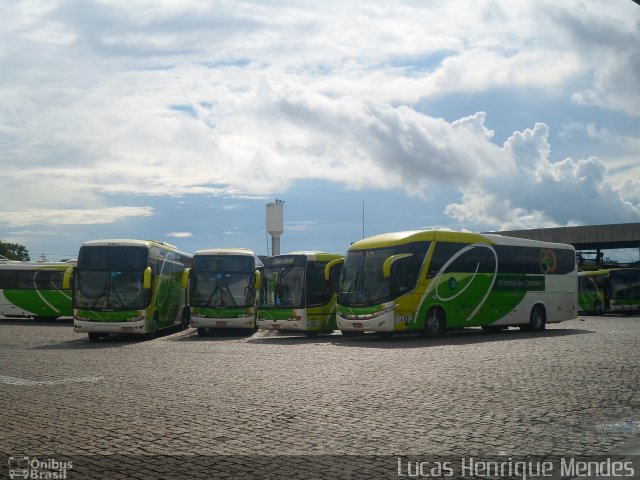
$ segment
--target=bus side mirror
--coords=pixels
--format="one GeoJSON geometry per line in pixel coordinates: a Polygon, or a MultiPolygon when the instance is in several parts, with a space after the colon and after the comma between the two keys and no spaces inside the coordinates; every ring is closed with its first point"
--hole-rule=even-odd
{"type": "Polygon", "coordinates": [[[409,257],[413,255],[412,253],[405,253],[393,255],[386,259],[383,265],[383,274],[384,278],[389,278],[391,275],[391,270],[392,264],[398,260],[409,257]]]}
{"type": "Polygon", "coordinates": [[[324,273],[324,277],[326,281],[329,281],[331,277],[331,270],[337,265],[344,263],[344,258],[339,258],[341,259],[336,259],[331,261],[325,266],[324,273]]]}
{"type": "Polygon", "coordinates": [[[257,269],[254,273],[254,280],[255,288],[256,290],[260,290],[261,284],[261,275],[259,271],[257,269]]]}
{"type": "Polygon", "coordinates": [[[182,272],[181,281],[181,287],[185,290],[188,286],[190,274],[191,269],[187,268],[182,272]]]}
{"type": "Polygon", "coordinates": [[[71,279],[75,271],[75,267],[70,267],[65,270],[63,277],[63,284],[62,288],[66,290],[71,289],[71,279]]]}
{"type": "Polygon", "coordinates": [[[146,291],[151,289],[151,279],[152,275],[150,266],[149,268],[148,266],[144,271],[143,276],[143,287],[146,291]]]}

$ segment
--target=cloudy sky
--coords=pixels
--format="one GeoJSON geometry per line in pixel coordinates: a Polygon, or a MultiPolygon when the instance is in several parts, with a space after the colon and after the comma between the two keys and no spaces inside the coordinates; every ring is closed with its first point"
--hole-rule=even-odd
{"type": "Polygon", "coordinates": [[[0,239],[25,245],[34,259],[44,252],[51,259],[76,255],[82,241],[104,238],[151,238],[170,242],[189,252],[208,247],[248,247],[266,255],[265,204],[277,198],[285,200],[282,251],[317,249],[344,252],[351,242],[376,233],[421,228],[465,229],[474,231],[635,222],[640,219],[640,6],[630,0],[361,1],[57,0],[0,0],[4,21],[0,23],[0,239]]]}

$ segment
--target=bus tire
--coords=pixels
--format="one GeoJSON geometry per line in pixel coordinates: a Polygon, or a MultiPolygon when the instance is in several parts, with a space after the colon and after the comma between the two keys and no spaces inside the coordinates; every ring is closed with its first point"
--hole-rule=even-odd
{"type": "Polygon", "coordinates": [[[99,341],[100,337],[100,334],[96,332],[89,332],[88,334],[88,338],[90,342],[95,342],[99,341]]]}
{"type": "Polygon", "coordinates": [[[599,300],[596,300],[594,304],[594,314],[598,316],[600,316],[604,315],[604,310],[602,304],[599,300]]]}
{"type": "Polygon", "coordinates": [[[205,336],[206,334],[206,328],[197,328],[197,335],[201,337],[205,336]]]}
{"type": "Polygon", "coordinates": [[[190,319],[190,308],[186,305],[183,309],[183,314],[181,323],[181,327],[183,330],[188,328],[189,327],[190,319]]]}
{"type": "Polygon", "coordinates": [[[151,328],[151,330],[148,336],[149,336],[150,341],[156,338],[158,334],[158,317],[156,313],[153,318],[151,328]]]}
{"type": "Polygon", "coordinates": [[[440,308],[436,307],[429,310],[425,319],[423,332],[422,333],[423,336],[429,338],[434,338],[442,336],[444,334],[446,327],[446,320],[444,311],[440,308]]]}
{"type": "Polygon", "coordinates": [[[538,304],[532,308],[530,316],[530,320],[526,330],[536,332],[544,331],[546,327],[546,314],[545,309],[542,305],[538,304]]]}

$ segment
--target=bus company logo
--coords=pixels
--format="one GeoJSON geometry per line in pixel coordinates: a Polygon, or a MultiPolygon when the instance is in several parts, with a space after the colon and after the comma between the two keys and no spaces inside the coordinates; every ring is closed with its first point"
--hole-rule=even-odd
{"type": "Polygon", "coordinates": [[[556,269],[557,265],[557,261],[555,253],[550,249],[540,249],[539,260],[540,271],[545,274],[553,273],[556,269]]]}
{"type": "Polygon", "coordinates": [[[60,461],[53,458],[49,458],[43,459],[35,457],[23,456],[10,456],[8,460],[9,478],[14,479],[45,480],[66,480],[68,471],[74,467],[71,461],[60,461]]]}

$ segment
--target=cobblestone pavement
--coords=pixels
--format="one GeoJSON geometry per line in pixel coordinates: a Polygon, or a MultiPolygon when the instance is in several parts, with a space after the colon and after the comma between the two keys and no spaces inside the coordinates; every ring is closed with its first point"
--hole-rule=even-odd
{"type": "Polygon", "coordinates": [[[67,479],[99,474],[108,460],[116,460],[122,468],[109,470],[103,478],[130,478],[133,470],[142,478],[180,478],[185,469],[213,458],[233,471],[249,459],[264,461],[273,455],[316,456],[310,471],[298,470],[291,478],[312,478],[319,461],[328,479],[352,476],[335,462],[336,455],[381,456],[466,455],[600,455],[640,436],[640,317],[588,317],[549,326],[545,333],[527,333],[514,329],[493,335],[472,329],[435,340],[404,336],[384,341],[373,335],[349,339],[337,334],[309,338],[261,331],[250,336],[231,334],[199,338],[192,329],[149,340],[114,337],[94,343],[73,332],[70,321],[47,322],[0,320],[0,452],[5,458],[25,456],[75,461],[67,479]],[[162,465],[165,454],[183,459],[181,464],[162,465]]]}

